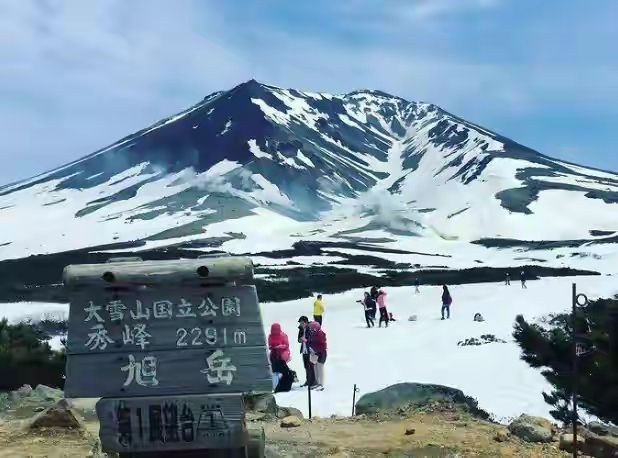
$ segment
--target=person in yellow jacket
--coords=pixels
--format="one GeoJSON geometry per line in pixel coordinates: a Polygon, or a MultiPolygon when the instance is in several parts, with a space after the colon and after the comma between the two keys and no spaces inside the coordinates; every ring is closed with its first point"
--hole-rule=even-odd
{"type": "Polygon", "coordinates": [[[313,307],[313,315],[314,321],[318,322],[321,326],[322,324],[322,319],[324,311],[325,310],[321,294],[319,294],[314,302],[313,307]]]}

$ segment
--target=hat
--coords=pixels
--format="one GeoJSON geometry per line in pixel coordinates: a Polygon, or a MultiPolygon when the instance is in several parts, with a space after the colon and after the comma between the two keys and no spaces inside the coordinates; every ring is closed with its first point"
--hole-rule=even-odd
{"type": "Polygon", "coordinates": [[[309,321],[308,317],[304,316],[300,316],[299,321],[298,319],[299,324],[301,322],[309,322],[309,321]]]}

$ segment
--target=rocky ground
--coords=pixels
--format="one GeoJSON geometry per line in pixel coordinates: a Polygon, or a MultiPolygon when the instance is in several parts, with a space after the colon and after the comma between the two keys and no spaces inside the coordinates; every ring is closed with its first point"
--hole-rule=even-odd
{"type": "MultiPolygon", "coordinates": [[[[247,400],[247,420],[250,427],[264,428],[266,435],[266,457],[278,458],[300,457],[463,457],[567,457],[570,443],[549,421],[537,418],[522,416],[507,427],[487,420],[485,413],[477,409],[472,400],[456,390],[435,385],[401,384],[373,394],[356,405],[363,413],[354,417],[340,417],[304,419],[296,409],[277,406],[272,395],[247,400]],[[400,398],[402,393],[408,393],[408,400],[400,398]],[[394,402],[393,390],[400,395],[394,402]]],[[[38,387],[34,390],[26,388],[2,397],[0,408],[0,457],[62,458],[67,457],[106,457],[98,449],[98,422],[94,413],[94,400],[64,401],[61,391],[38,387]]],[[[596,435],[582,429],[583,434],[616,443],[616,449],[599,448],[593,456],[610,457],[618,448],[618,439],[610,436],[617,431],[604,431],[598,426],[596,435]]]]}

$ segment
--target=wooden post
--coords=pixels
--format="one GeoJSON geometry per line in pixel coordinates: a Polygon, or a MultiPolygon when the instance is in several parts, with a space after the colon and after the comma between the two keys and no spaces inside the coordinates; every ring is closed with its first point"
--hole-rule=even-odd
{"type": "Polygon", "coordinates": [[[572,416],[573,444],[573,457],[577,458],[577,421],[578,417],[577,412],[577,373],[578,369],[577,362],[577,357],[576,324],[577,291],[575,282],[572,285],[572,309],[571,326],[572,348],[572,409],[573,407],[572,416]]]}
{"type": "Polygon", "coordinates": [[[311,392],[311,386],[309,385],[307,385],[308,395],[308,409],[309,419],[313,418],[312,417],[312,411],[311,392]]]}
{"type": "Polygon", "coordinates": [[[354,384],[353,393],[352,411],[352,416],[356,415],[355,414],[355,400],[356,394],[359,390],[356,384],[354,384]]]}

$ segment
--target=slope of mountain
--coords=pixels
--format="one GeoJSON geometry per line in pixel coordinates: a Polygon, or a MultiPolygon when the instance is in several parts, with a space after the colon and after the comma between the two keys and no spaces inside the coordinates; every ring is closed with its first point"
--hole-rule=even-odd
{"type": "Polygon", "coordinates": [[[377,91],[357,91],[343,95],[320,94],[277,88],[251,80],[230,90],[213,93],[194,106],[77,161],[31,179],[0,188],[0,260],[126,241],[147,241],[147,246],[176,244],[196,240],[231,251],[253,252],[287,248],[296,240],[339,239],[405,244],[451,241],[471,242],[479,239],[560,240],[604,238],[618,229],[618,174],[591,169],[552,159],[429,104],[412,102],[377,91]]]}

